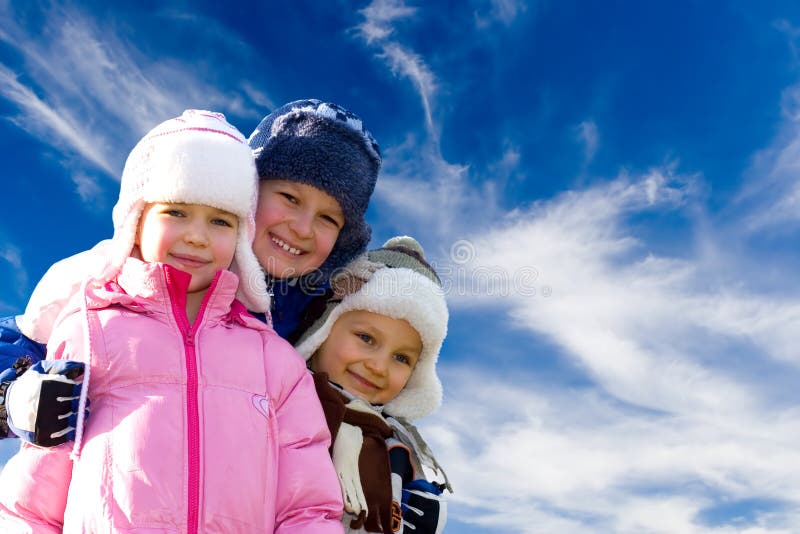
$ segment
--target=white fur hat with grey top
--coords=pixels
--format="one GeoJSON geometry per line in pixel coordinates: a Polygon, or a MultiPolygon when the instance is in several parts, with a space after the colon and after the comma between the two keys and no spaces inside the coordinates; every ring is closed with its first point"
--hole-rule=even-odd
{"type": "Polygon", "coordinates": [[[449,314],[440,280],[432,267],[426,262],[421,245],[410,236],[398,236],[387,241],[382,248],[366,252],[335,272],[330,279],[333,293],[322,316],[309,327],[295,347],[306,360],[310,359],[327,338],[336,320],[345,313],[352,311],[366,311],[406,321],[419,333],[422,343],[422,351],[410,378],[401,392],[383,407],[383,411],[392,416],[413,420],[430,414],[440,406],[442,399],[442,385],[436,373],[436,363],[446,333],[449,314]]]}

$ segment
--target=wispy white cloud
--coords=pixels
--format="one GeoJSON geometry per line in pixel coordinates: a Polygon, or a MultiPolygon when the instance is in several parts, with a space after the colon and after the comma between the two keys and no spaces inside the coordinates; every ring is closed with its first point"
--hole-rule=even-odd
{"type": "MultiPolygon", "coordinates": [[[[41,10],[41,27],[34,28],[24,25],[28,17],[17,17],[14,12],[15,6],[4,5],[0,33],[0,40],[16,50],[24,63],[25,79],[16,75],[9,65],[0,65],[0,96],[17,105],[17,112],[10,120],[43,143],[55,147],[67,156],[68,166],[79,172],[80,180],[76,184],[82,197],[100,189],[96,172],[117,180],[128,151],[139,137],[156,124],[191,107],[205,107],[256,118],[264,112],[264,104],[271,102],[268,96],[250,84],[233,79],[221,86],[207,71],[215,46],[203,46],[203,61],[197,62],[192,58],[150,57],[135,45],[135,39],[121,39],[120,24],[128,24],[114,18],[96,19],[74,7],[55,3],[41,10]]],[[[175,16],[164,24],[200,24],[209,31],[196,33],[198,42],[209,43],[221,39],[231,47],[235,39],[218,24],[211,27],[205,22],[175,16]]],[[[239,41],[235,46],[240,51],[247,46],[239,41]]]]}
{"type": "Polygon", "coordinates": [[[0,64],[0,92],[7,99],[19,106],[21,114],[11,119],[18,127],[50,144],[67,148],[73,150],[93,163],[103,171],[112,174],[114,166],[102,149],[103,142],[102,138],[93,138],[92,133],[84,130],[85,125],[74,118],[70,110],[65,108],[59,109],[53,107],[35,94],[33,90],[19,82],[17,76],[9,69],[0,64]]]}
{"type": "MultiPolygon", "coordinates": [[[[792,482],[800,469],[800,455],[793,450],[800,423],[793,383],[800,377],[800,361],[796,354],[796,325],[800,323],[800,300],[795,292],[771,296],[750,288],[742,263],[730,256],[724,270],[710,249],[726,249],[740,228],[735,221],[716,233],[714,224],[694,221],[705,198],[701,175],[678,173],[674,163],[638,174],[621,172],[616,179],[573,190],[507,212],[502,209],[504,175],[514,172],[516,156],[507,150],[491,168],[503,170],[495,181],[475,179],[483,170],[446,162],[411,136],[403,145],[389,148],[387,173],[379,183],[376,198],[404,216],[396,225],[433,244],[453,310],[482,309],[501,314],[524,335],[546,340],[592,384],[581,390],[561,391],[518,374],[503,383],[489,383],[485,372],[460,366],[465,374],[449,377],[444,412],[425,428],[454,477],[459,518],[491,529],[519,532],[792,532],[800,528],[800,496],[792,482]],[[635,221],[648,214],[681,219],[687,228],[687,245],[679,256],[658,251],[658,242],[638,233],[635,221]],[[773,503],[779,513],[766,506],[737,523],[707,525],[702,513],[717,506],[756,499],[773,503]]],[[[516,354],[513,366],[530,355],[516,354]]]]}
{"type": "Polygon", "coordinates": [[[10,276],[14,282],[12,286],[16,288],[17,296],[23,296],[27,290],[28,276],[26,269],[24,268],[20,251],[17,247],[7,242],[0,246],[0,261],[6,263],[10,268],[10,273],[4,276],[10,276]]]}
{"type": "Polygon", "coordinates": [[[487,2],[480,2],[480,7],[475,10],[474,15],[475,25],[480,29],[485,29],[497,23],[508,26],[514,23],[516,19],[528,9],[528,3],[522,0],[490,0],[487,2]]]}
{"type": "Polygon", "coordinates": [[[599,132],[597,126],[593,120],[587,120],[580,123],[577,127],[577,140],[584,146],[584,165],[588,165],[593,160],[599,146],[599,132]]]}
{"type": "MultiPolygon", "coordinates": [[[[782,96],[781,109],[784,120],[780,131],[771,144],[754,155],[751,167],[745,175],[748,180],[733,208],[747,213],[747,217],[741,219],[741,227],[749,233],[754,234],[765,232],[779,233],[798,228],[800,224],[800,83],[784,89],[782,96]]],[[[799,31],[794,30],[794,42],[799,31]]]]}
{"type": "Polygon", "coordinates": [[[751,412],[714,417],[704,413],[656,414],[628,409],[592,389],[560,389],[538,380],[529,372],[501,379],[483,372],[446,368],[447,401],[436,417],[422,427],[439,458],[446,458],[445,467],[456,491],[452,497],[460,521],[479,523],[495,531],[531,532],[700,533],[742,532],[749,525],[705,526],[698,513],[717,504],[757,498],[774,501],[783,513],[757,519],[755,532],[793,532],[800,526],[800,495],[794,482],[800,473],[800,455],[794,445],[800,426],[800,413],[795,409],[776,410],[768,416],[751,412]]]}
{"type": "Polygon", "coordinates": [[[393,23],[401,19],[409,17],[415,14],[416,8],[405,5],[403,0],[373,0],[368,6],[360,11],[365,20],[356,27],[358,31],[368,44],[371,44],[385,40],[394,33],[393,23]]]}
{"type": "Polygon", "coordinates": [[[381,52],[377,55],[384,60],[394,74],[411,80],[421,100],[424,112],[426,129],[438,144],[438,132],[436,132],[432,115],[432,99],[437,90],[436,77],[423,58],[401,42],[400,38],[396,35],[395,26],[399,20],[411,17],[416,13],[416,9],[405,5],[402,0],[374,0],[370,5],[358,12],[364,16],[364,21],[355,27],[355,31],[369,45],[377,47],[381,52]]]}

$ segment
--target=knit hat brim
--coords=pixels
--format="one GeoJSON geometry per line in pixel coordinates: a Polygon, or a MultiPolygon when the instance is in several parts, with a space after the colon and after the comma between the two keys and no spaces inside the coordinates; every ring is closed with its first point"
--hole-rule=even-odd
{"type": "Polygon", "coordinates": [[[300,100],[283,106],[264,118],[249,140],[256,162],[259,179],[283,179],[312,186],[330,195],[339,203],[345,218],[345,223],[331,252],[320,268],[322,275],[326,277],[337,267],[342,266],[364,251],[371,237],[371,232],[365,218],[369,198],[373,192],[381,164],[381,159],[377,143],[366,130],[358,117],[337,105],[316,100],[300,100]]]}

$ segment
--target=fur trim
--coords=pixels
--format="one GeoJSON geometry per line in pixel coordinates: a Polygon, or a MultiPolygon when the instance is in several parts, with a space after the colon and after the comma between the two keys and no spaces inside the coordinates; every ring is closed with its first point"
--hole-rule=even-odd
{"type": "Polygon", "coordinates": [[[107,263],[97,276],[101,282],[110,280],[117,274],[133,248],[140,217],[145,204],[155,202],[175,202],[207,205],[231,212],[239,217],[239,230],[235,255],[231,268],[240,278],[238,297],[250,311],[265,312],[270,308],[264,273],[251,249],[254,235],[254,213],[257,201],[257,180],[252,155],[241,133],[227,122],[222,114],[200,110],[187,110],[180,117],[163,122],[148,133],[132,150],[126,162],[121,181],[119,199],[112,214],[115,230],[112,247],[107,263]]]}
{"type": "MultiPolygon", "coordinates": [[[[336,320],[343,314],[350,311],[363,310],[398,319],[406,320],[420,335],[423,347],[422,353],[406,386],[398,395],[383,407],[387,414],[412,420],[429,414],[440,406],[442,398],[442,386],[436,374],[436,361],[447,331],[448,312],[442,288],[437,282],[413,269],[401,267],[396,268],[384,266],[375,270],[359,287],[342,288],[345,293],[340,302],[336,300],[329,303],[325,313],[307,332],[296,347],[299,353],[308,361],[327,338],[336,320]]],[[[374,267],[366,256],[362,256],[343,269],[343,273],[368,274],[374,267]]]]}

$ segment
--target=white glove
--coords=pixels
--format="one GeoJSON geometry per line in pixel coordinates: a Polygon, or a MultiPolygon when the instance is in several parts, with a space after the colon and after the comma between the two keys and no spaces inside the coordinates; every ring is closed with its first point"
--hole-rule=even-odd
{"type": "Polygon", "coordinates": [[[346,423],[342,423],[339,429],[333,446],[332,459],[342,488],[345,510],[357,516],[362,510],[367,511],[367,505],[361,482],[358,462],[363,442],[362,429],[346,423]]]}

